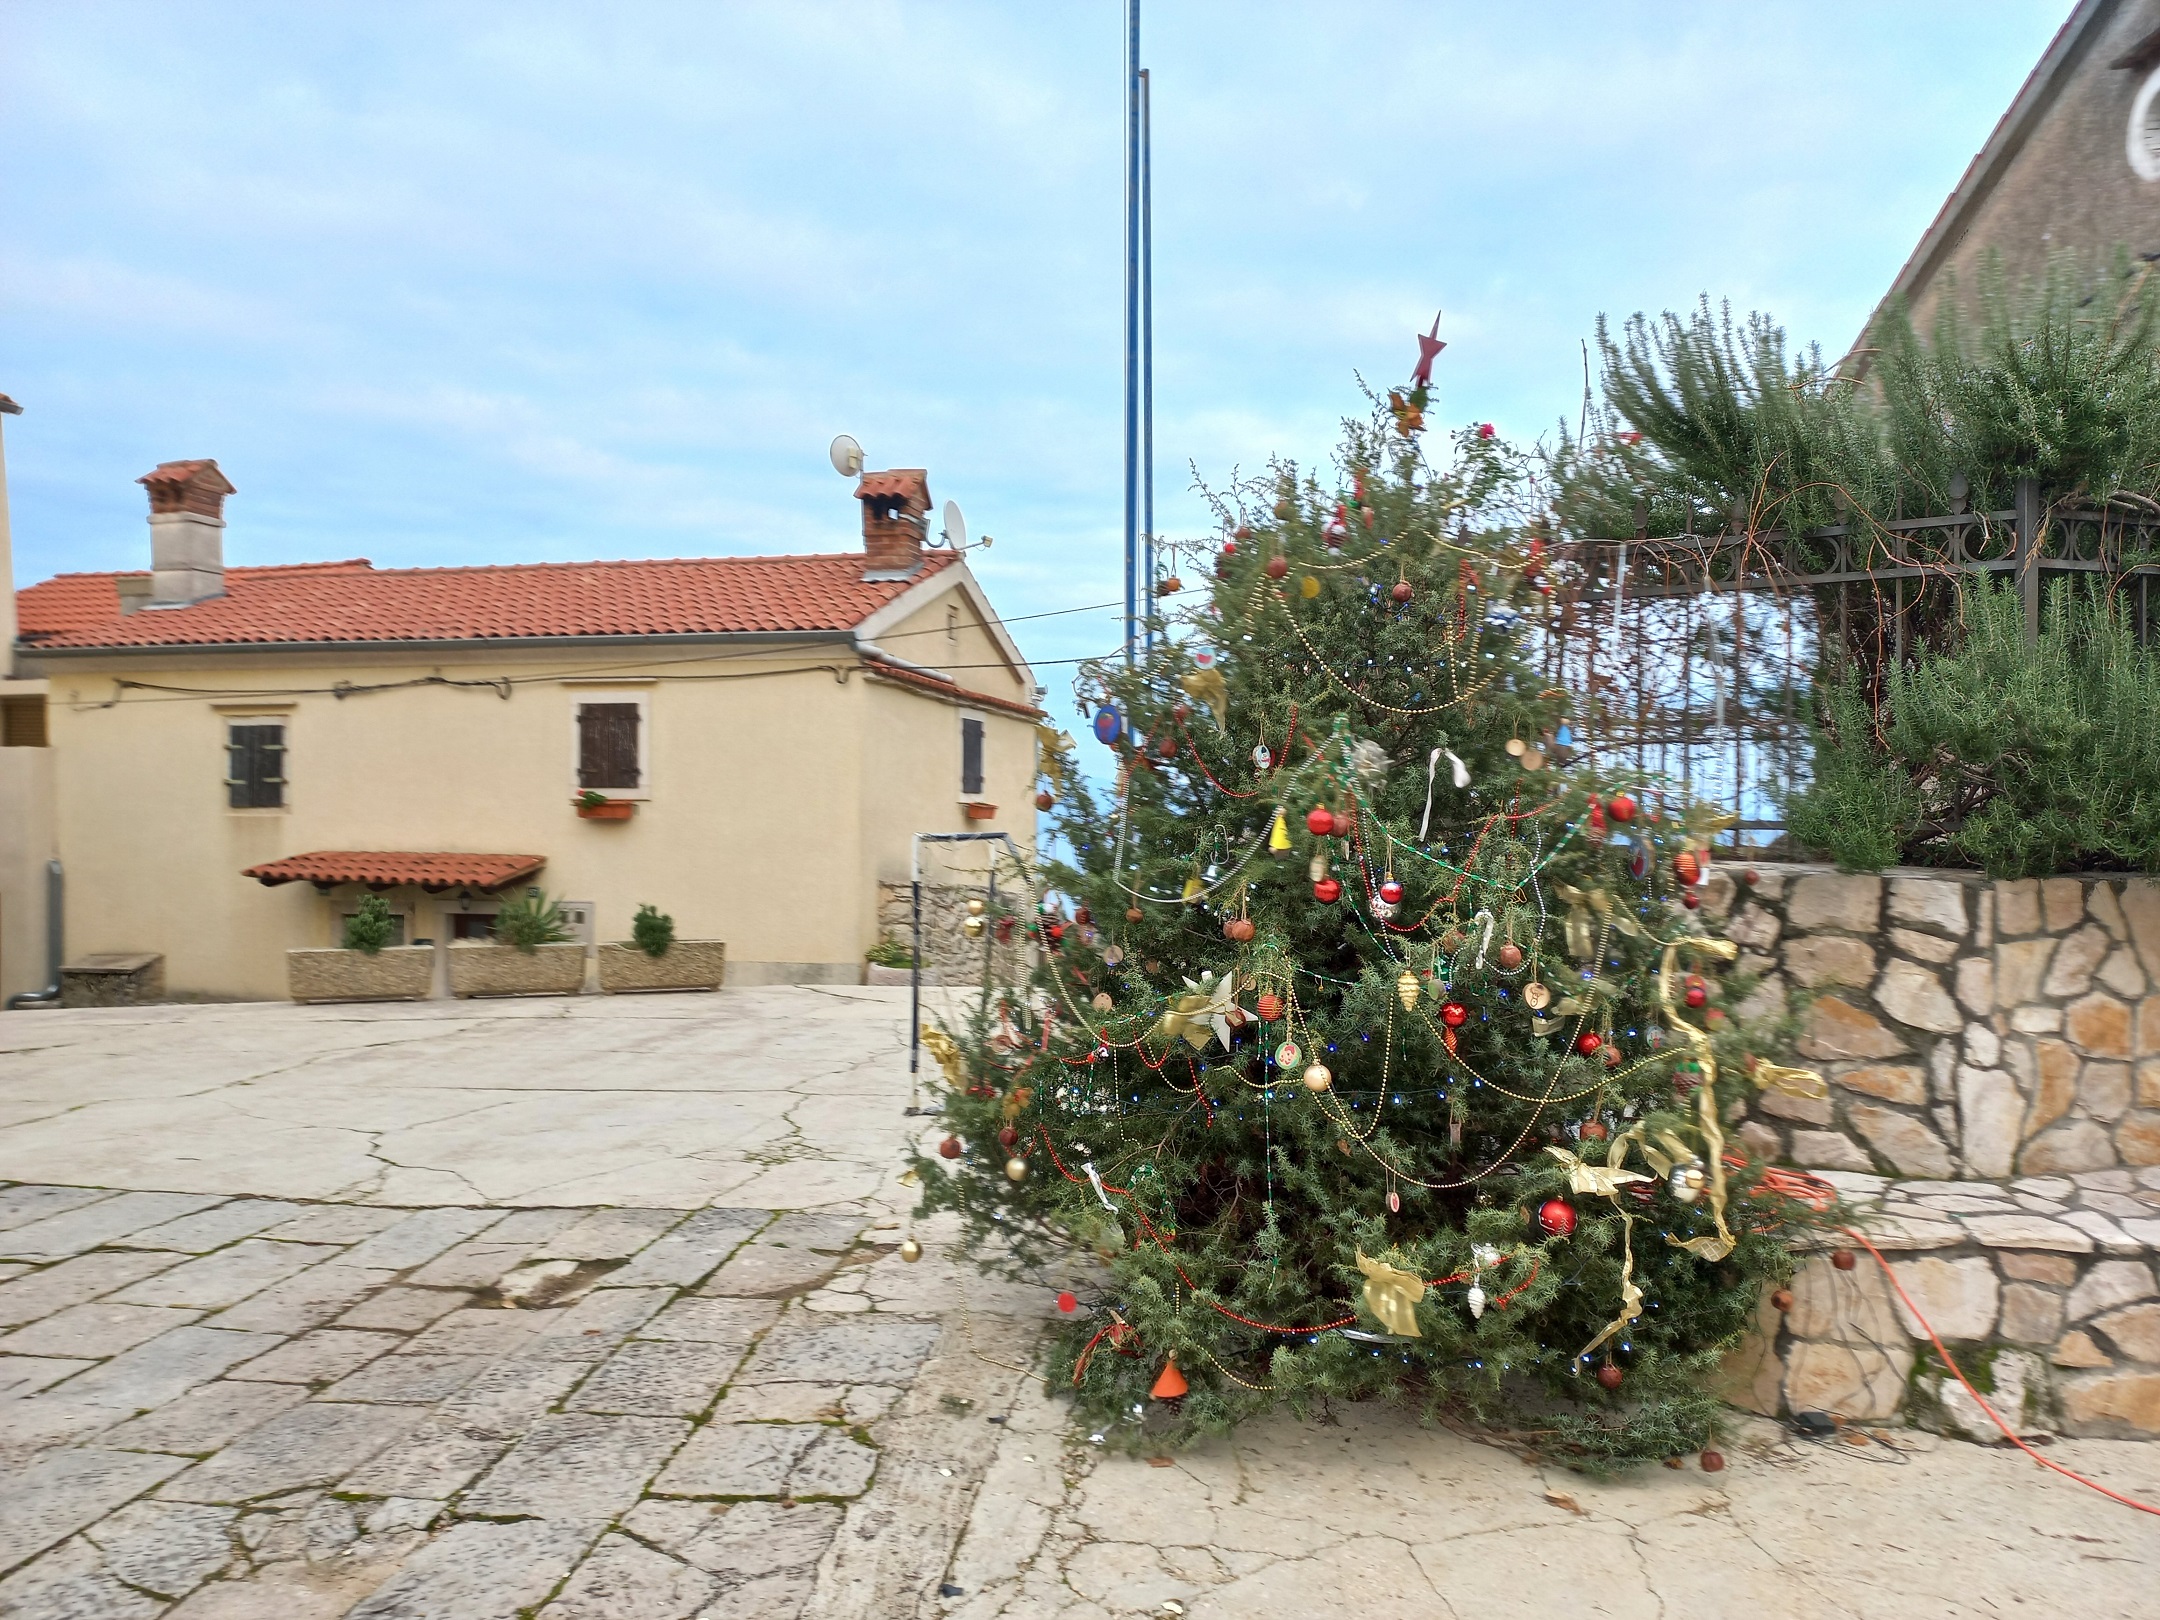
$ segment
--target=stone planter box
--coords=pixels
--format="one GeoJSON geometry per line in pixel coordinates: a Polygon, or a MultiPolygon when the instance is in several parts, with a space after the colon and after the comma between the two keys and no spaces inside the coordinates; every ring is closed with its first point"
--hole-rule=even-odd
{"type": "Polygon", "coordinates": [[[598,952],[599,977],[602,990],[611,993],[659,991],[718,990],[724,980],[726,945],[720,940],[676,940],[665,954],[655,959],[634,945],[615,943],[600,945],[598,952]]]}
{"type": "Polygon", "coordinates": [[[434,949],[430,946],[388,947],[373,955],[350,949],[299,949],[287,951],[289,993],[296,1002],[308,1002],[425,999],[432,986],[434,949]]]}
{"type": "Polygon", "coordinates": [[[448,946],[448,973],[451,992],[458,997],[549,994],[564,995],[579,993],[584,981],[585,947],[576,943],[545,944],[528,954],[503,945],[459,943],[448,946]]]}
{"type": "MultiPolygon", "coordinates": [[[[872,986],[907,986],[913,981],[913,970],[906,968],[897,968],[875,964],[865,964],[864,984],[872,986]]],[[[942,974],[935,968],[924,968],[921,981],[925,987],[941,986],[944,982],[942,974]]]]}
{"type": "Polygon", "coordinates": [[[164,959],[160,953],[94,953],[62,967],[60,1005],[65,1008],[132,1006],[161,1001],[165,991],[164,959]]]}

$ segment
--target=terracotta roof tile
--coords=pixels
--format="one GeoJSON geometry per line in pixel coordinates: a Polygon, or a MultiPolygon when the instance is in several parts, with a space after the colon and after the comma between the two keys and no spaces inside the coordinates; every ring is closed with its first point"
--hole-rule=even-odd
{"type": "Polygon", "coordinates": [[[947,698],[957,703],[983,706],[1031,718],[1042,719],[1045,711],[1021,702],[984,693],[961,686],[955,681],[928,673],[891,665],[872,662],[865,665],[865,673],[875,678],[947,698]]]}
{"type": "Polygon", "coordinates": [[[242,872],[269,887],[300,880],[324,884],[359,883],[383,886],[414,884],[433,892],[462,887],[494,889],[532,875],[545,864],[545,857],[536,855],[435,852],[317,851],[247,868],[242,872]]]}
{"type": "Polygon", "coordinates": [[[864,554],[731,557],[397,570],[374,569],[365,562],[227,569],[227,595],[179,608],[120,614],[114,573],[65,575],[17,593],[22,638],[46,649],[350,642],[354,643],[848,630],[957,559],[953,552],[928,552],[919,570],[904,580],[864,581],[864,554]]]}
{"type": "Polygon", "coordinates": [[[926,469],[895,469],[862,474],[856,493],[857,499],[880,498],[895,498],[907,503],[915,510],[927,511],[930,505],[926,469]]]}

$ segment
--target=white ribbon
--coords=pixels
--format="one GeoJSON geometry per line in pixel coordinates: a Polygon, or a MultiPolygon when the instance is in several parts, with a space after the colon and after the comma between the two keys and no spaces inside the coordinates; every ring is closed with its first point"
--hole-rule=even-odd
{"type": "Polygon", "coordinates": [[[1420,828],[1419,843],[1425,842],[1428,834],[1437,764],[1443,753],[1451,762],[1453,783],[1458,790],[1469,786],[1470,777],[1467,767],[1455,753],[1445,748],[1435,748],[1430,754],[1428,764],[1428,789],[1420,828]]]}
{"type": "Polygon", "coordinates": [[[1117,1210],[1106,1195],[1099,1173],[1091,1162],[1083,1162],[1083,1169],[1104,1208],[1114,1214],[1117,1210]]]}

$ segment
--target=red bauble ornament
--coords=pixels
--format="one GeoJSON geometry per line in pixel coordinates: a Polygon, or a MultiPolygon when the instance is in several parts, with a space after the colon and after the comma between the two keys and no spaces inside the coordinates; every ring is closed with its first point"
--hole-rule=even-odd
{"type": "Polygon", "coordinates": [[[1578,1039],[1576,1043],[1578,1051],[1586,1056],[1594,1053],[1604,1044],[1601,1037],[1595,1032],[1585,1031],[1578,1039]]]}
{"type": "Polygon", "coordinates": [[[1287,560],[1279,555],[1269,557],[1264,566],[1264,571],[1269,578],[1279,580],[1286,576],[1288,569],[1287,560]]]}
{"type": "Polygon", "coordinates": [[[1773,1291],[1770,1297],[1773,1307],[1781,1313],[1789,1312],[1793,1303],[1793,1296],[1791,1290],[1784,1288],[1780,1288],[1773,1291]]]}
{"type": "Polygon", "coordinates": [[[1019,1138],[1019,1133],[1015,1127],[1009,1125],[999,1129],[998,1138],[1001,1145],[1009,1149],[1016,1145],[1019,1138]]]}
{"type": "Polygon", "coordinates": [[[1277,994],[1270,992],[1261,994],[1256,1003],[1256,1010],[1259,1017],[1263,1022],[1271,1023],[1277,1021],[1282,1017],[1284,1009],[1282,999],[1277,994]]]}
{"type": "Polygon", "coordinates": [[[1689,985],[1684,992],[1685,1004],[1691,1008],[1701,1008],[1706,1004],[1708,997],[1706,988],[1700,985],[1689,985]]]}
{"type": "Polygon", "coordinates": [[[1222,555],[1227,558],[1235,555],[1237,548],[1236,540],[1226,540],[1221,549],[1222,555]]]}
{"type": "Polygon", "coordinates": [[[959,1158],[963,1150],[960,1140],[955,1136],[948,1136],[939,1144],[938,1151],[941,1156],[949,1160],[959,1158]]]}
{"type": "Polygon", "coordinates": [[[1393,879],[1386,879],[1379,887],[1378,894],[1382,902],[1391,906],[1401,904],[1404,894],[1404,889],[1400,882],[1393,879]]]}
{"type": "Polygon", "coordinates": [[[1760,876],[1757,870],[1751,867],[1744,870],[1742,876],[1743,881],[1750,887],[1756,886],[1760,880],[1760,876]]]}
{"type": "Polygon", "coordinates": [[[1035,796],[1035,805],[1038,810],[1046,812],[1053,808],[1055,801],[1054,797],[1049,791],[1039,791],[1035,796]]]}
{"type": "Polygon", "coordinates": [[[1503,970],[1512,972],[1521,966],[1523,959],[1523,952],[1519,947],[1511,943],[1505,943],[1496,951],[1496,961],[1503,970]]]}
{"type": "Polygon", "coordinates": [[[1443,1023],[1451,1029],[1459,1028],[1467,1021],[1468,1010],[1462,1003],[1450,1001],[1443,1004],[1440,1010],[1440,1016],[1443,1023]]]}
{"type": "Polygon", "coordinates": [[[1597,1380],[1602,1387],[1610,1392],[1616,1390],[1621,1386],[1624,1376],[1621,1369],[1615,1365],[1607,1364],[1598,1369],[1596,1376],[1597,1380]]]}
{"type": "Polygon", "coordinates": [[[1404,580],[1399,582],[1390,590],[1391,597],[1398,604],[1405,604],[1409,602],[1413,594],[1412,587],[1404,580]]]}
{"type": "Polygon", "coordinates": [[[1184,723],[1190,716],[1190,707],[1182,702],[1174,705],[1171,711],[1171,716],[1174,721],[1180,724],[1184,723]]]}
{"type": "Polygon", "coordinates": [[[1315,899],[1324,903],[1333,903],[1338,900],[1342,892],[1342,887],[1339,881],[1332,877],[1325,877],[1313,883],[1313,894],[1315,899]]]}
{"type": "Polygon", "coordinates": [[[1683,894],[1681,898],[1684,907],[1691,911],[1699,909],[1702,902],[1700,896],[1691,890],[1683,894]]]}
{"type": "Polygon", "coordinates": [[[1233,539],[1241,541],[1251,538],[1253,532],[1249,526],[1241,525],[1235,529],[1233,539]]]}
{"type": "Polygon", "coordinates": [[[1851,1249],[1841,1248],[1833,1251],[1831,1258],[1834,1268],[1843,1271],[1852,1271],[1856,1265],[1856,1255],[1851,1249]]]}
{"type": "Polygon", "coordinates": [[[1306,824],[1310,833],[1316,836],[1327,836],[1335,829],[1335,817],[1326,807],[1315,807],[1306,816],[1306,824]]]}
{"type": "Polygon", "coordinates": [[[1244,943],[1254,939],[1258,928],[1250,919],[1241,917],[1228,920],[1224,925],[1224,936],[1233,943],[1244,943]]]}
{"type": "Polygon", "coordinates": [[[1143,921],[1145,915],[1141,908],[1132,905],[1125,912],[1125,921],[1135,924],[1143,921]]]}
{"type": "Polygon", "coordinates": [[[1683,850],[1674,857],[1673,864],[1676,879],[1684,886],[1691,886],[1699,882],[1702,876],[1702,866],[1696,854],[1691,851],[1683,850]]]}
{"type": "Polygon", "coordinates": [[[1179,750],[1179,745],[1175,737],[1166,735],[1159,742],[1157,751],[1162,758],[1167,759],[1175,758],[1179,750]]]}
{"type": "Polygon", "coordinates": [[[1092,915],[1089,908],[1084,906],[1075,908],[1074,921],[1077,925],[1084,927],[1089,926],[1092,922],[1092,915]]]}
{"type": "Polygon", "coordinates": [[[1543,1202],[1538,1211],[1538,1223],[1547,1234],[1557,1237],[1564,1237],[1573,1233],[1577,1224],[1577,1214],[1573,1207],[1561,1199],[1555,1198],[1543,1202]]]}
{"type": "Polygon", "coordinates": [[[1617,1068],[1622,1061],[1622,1055],[1617,1045],[1607,1044],[1601,1048],[1602,1059],[1608,1068],[1617,1068]]]}
{"type": "Polygon", "coordinates": [[[1635,818],[1638,807],[1636,802],[1630,795],[1620,794],[1611,798],[1606,810],[1614,822],[1624,824],[1631,822],[1635,818]]]}
{"type": "Polygon", "coordinates": [[[1702,1452],[1700,1458],[1700,1468],[1707,1473],[1722,1472],[1727,1464],[1721,1452],[1711,1449],[1702,1452]]]}
{"type": "Polygon", "coordinates": [[[1077,1310],[1078,1304],[1076,1295],[1070,1291],[1063,1291],[1058,1294],[1056,1301],[1057,1309],[1063,1314],[1072,1314],[1077,1310]]]}

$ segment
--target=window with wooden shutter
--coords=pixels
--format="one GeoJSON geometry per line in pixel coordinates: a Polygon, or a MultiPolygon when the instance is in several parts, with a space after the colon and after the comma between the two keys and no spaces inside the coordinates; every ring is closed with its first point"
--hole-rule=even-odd
{"type": "Polygon", "coordinates": [[[640,743],[641,706],[635,702],[592,702],[578,705],[578,787],[600,791],[636,790],[642,783],[640,743]]]}
{"type": "Polygon", "coordinates": [[[973,797],[982,793],[984,785],[983,752],[984,736],[984,721],[973,718],[963,718],[961,722],[962,738],[962,796],[973,797]]]}
{"type": "Polygon", "coordinates": [[[48,747],[47,714],[47,699],[40,694],[0,697],[0,747],[48,747]]]}
{"type": "Polygon", "coordinates": [[[228,772],[226,781],[231,809],[282,808],[285,804],[285,725],[276,722],[234,721],[228,725],[228,772]]]}

